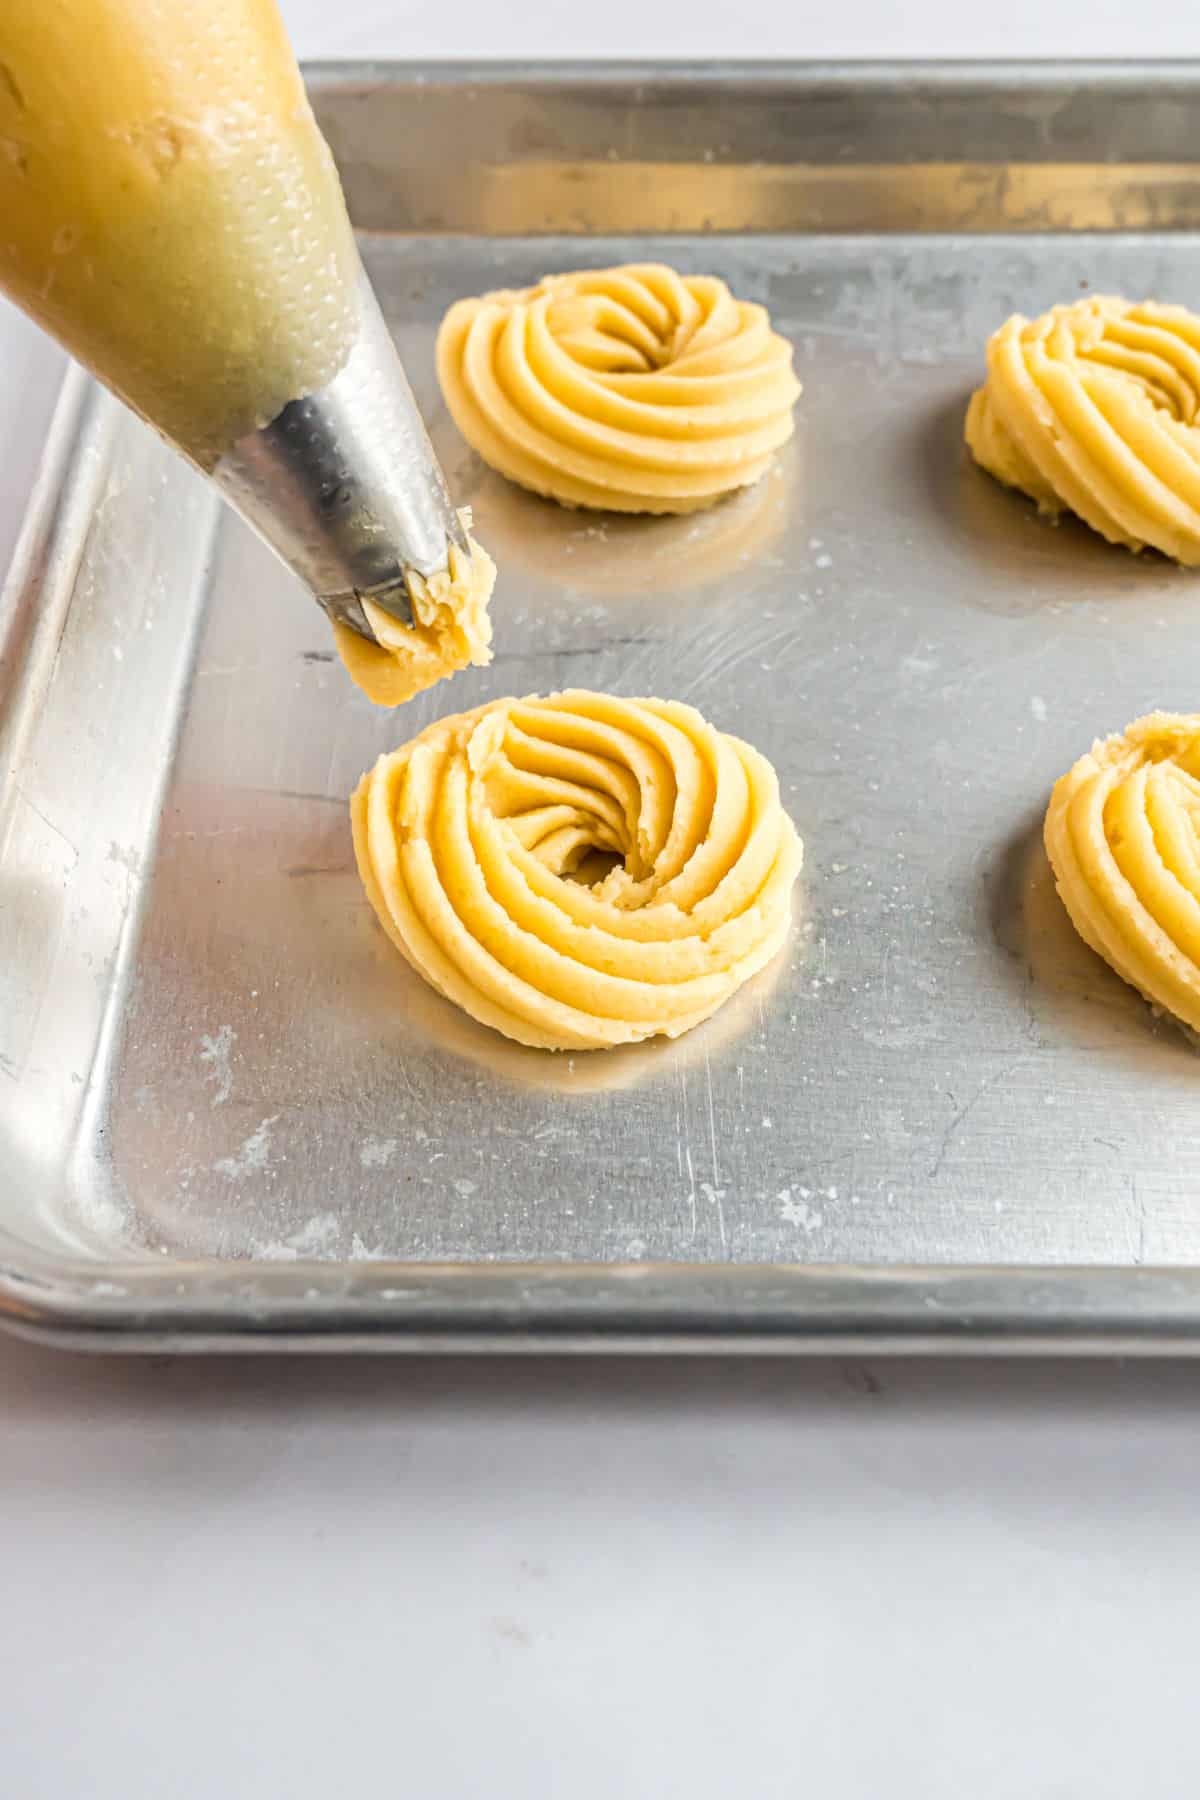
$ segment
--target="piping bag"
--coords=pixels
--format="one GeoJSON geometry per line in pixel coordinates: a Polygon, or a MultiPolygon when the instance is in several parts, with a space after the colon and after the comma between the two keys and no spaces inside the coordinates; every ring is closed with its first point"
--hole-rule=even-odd
{"type": "Polygon", "coordinates": [[[207,476],[303,581],[334,620],[369,640],[414,621],[413,594],[471,551],[360,260],[331,155],[317,128],[274,0],[0,0],[0,288],[207,476]]]}

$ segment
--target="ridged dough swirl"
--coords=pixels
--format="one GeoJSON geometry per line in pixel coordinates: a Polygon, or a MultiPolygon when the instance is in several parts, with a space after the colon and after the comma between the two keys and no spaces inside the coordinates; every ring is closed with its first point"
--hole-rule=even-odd
{"type": "Polygon", "coordinates": [[[1093,746],[1055,786],[1045,823],[1045,843],[1059,891],[1076,928],[1085,941],[1149,1001],[1200,1032],[1200,715],[1151,714],[1093,746]]]}
{"type": "Polygon", "coordinates": [[[438,375],[450,412],[466,440],[488,464],[518,484],[570,506],[644,513],[684,513],[706,506],[723,494],[757,481],[793,430],[792,408],[801,389],[792,372],[792,346],[773,332],[764,307],[735,300],[722,280],[709,276],[682,276],[664,265],[634,265],[549,276],[530,289],[500,291],[460,301],[445,316],[437,342],[438,375]]]}
{"type": "Polygon", "coordinates": [[[711,1014],[780,949],[788,932],[791,889],[801,862],[801,842],[781,805],[775,773],[765,758],[748,745],[711,727],[688,705],[654,699],[627,700],[575,689],[544,698],[504,699],[437,722],[364,774],[352,801],[357,864],[372,905],[395,946],[430,984],[476,1019],[526,1046],[581,1050],[681,1034],[711,1014]]]}
{"type": "Polygon", "coordinates": [[[1073,512],[1108,540],[1136,551],[1151,546],[1184,565],[1200,562],[1200,318],[1181,307],[1096,296],[1054,308],[1033,321],[1014,314],[987,344],[987,383],[972,396],[966,420],[966,441],[977,462],[1001,481],[1028,493],[1045,513],[1073,512]]]}

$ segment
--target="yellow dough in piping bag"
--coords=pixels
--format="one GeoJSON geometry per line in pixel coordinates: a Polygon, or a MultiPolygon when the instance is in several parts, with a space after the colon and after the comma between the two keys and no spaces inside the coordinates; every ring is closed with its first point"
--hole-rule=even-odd
{"type": "MultiPolygon", "coordinates": [[[[359,262],[332,155],[319,133],[274,0],[0,0],[0,286],[207,472],[215,469],[236,441],[337,376],[359,338],[359,262]]],[[[470,663],[490,660],[486,608],[496,572],[489,558],[476,547],[426,582],[414,579],[412,627],[367,604],[378,645],[337,627],[337,644],[354,679],[379,703],[394,705],[470,663]]]]}
{"type": "MultiPolygon", "coordinates": [[[[491,661],[491,624],[487,610],[497,571],[488,553],[471,538],[469,558],[452,545],[448,569],[427,579],[410,572],[409,579],[414,622],[410,627],[367,600],[362,603],[378,642],[372,643],[344,624],[333,623],[335,642],[345,668],[358,687],[379,705],[395,707],[468,665],[485,666],[491,661]]],[[[464,524],[470,526],[469,513],[462,513],[464,524]]]]}
{"type": "Polygon", "coordinates": [[[987,380],[971,399],[964,431],[974,460],[999,480],[1028,494],[1045,513],[1073,512],[1108,540],[1137,551],[1149,546],[1184,564],[1200,564],[1200,318],[1182,307],[1096,296],[1054,308],[1032,321],[1015,314],[992,337],[987,348],[987,380]]]}
{"type": "Polygon", "coordinates": [[[317,128],[277,7],[266,0],[0,0],[0,288],[207,471],[242,434],[273,419],[287,402],[320,388],[340,370],[355,341],[357,257],[333,159],[317,128]]]}
{"type": "Polygon", "coordinates": [[[473,1017],[525,1046],[576,1051],[681,1034],[707,1017],[780,951],[789,929],[791,890],[801,862],[801,842],[780,803],[776,774],[761,753],[710,725],[688,705],[654,699],[628,700],[575,689],[544,698],[504,699],[437,722],[364,774],[351,803],[359,875],[383,927],[414,970],[473,1017]]]}
{"type": "Polygon", "coordinates": [[[736,300],[722,281],[711,276],[682,276],[666,266],[647,264],[549,276],[530,289],[500,291],[457,302],[445,316],[437,341],[438,375],[449,410],[466,440],[491,467],[526,488],[570,506],[647,513],[688,513],[759,479],[793,431],[792,409],[801,389],[792,371],[792,347],[772,330],[764,307],[736,300]]]}
{"type": "Polygon", "coordinates": [[[1153,713],[1097,744],[1056,784],[1045,821],[1045,843],[1060,895],[1082,938],[1153,1005],[1200,1032],[1200,715],[1153,713]]]}

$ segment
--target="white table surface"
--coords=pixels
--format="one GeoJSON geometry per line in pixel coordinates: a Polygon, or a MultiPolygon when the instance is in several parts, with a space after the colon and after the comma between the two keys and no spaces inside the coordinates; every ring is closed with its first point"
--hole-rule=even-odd
{"type": "MultiPolygon", "coordinates": [[[[542,1362],[128,1361],[67,1356],[0,1339],[0,1791],[19,1800],[239,1800],[391,1793],[413,1800],[812,1795],[812,1800],[1098,1800],[1195,1795],[1200,1764],[1192,1716],[1200,1573],[1195,1524],[1200,1483],[1200,1365],[542,1362]]],[[[1200,24],[1186,0],[973,8],[940,0],[860,0],[840,8],[610,0],[605,8],[567,9],[560,0],[434,8],[415,0],[284,0],[303,55],[1176,55],[1200,52],[1200,24]]],[[[22,319],[0,310],[0,558],[6,561],[50,406],[59,358],[22,319]]]]}

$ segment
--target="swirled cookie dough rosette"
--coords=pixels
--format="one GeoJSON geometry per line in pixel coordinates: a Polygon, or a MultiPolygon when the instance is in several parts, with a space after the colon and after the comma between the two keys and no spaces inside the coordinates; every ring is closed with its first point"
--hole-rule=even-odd
{"type": "Polygon", "coordinates": [[[549,276],[529,289],[501,291],[457,302],[444,319],[437,342],[438,375],[450,411],[463,436],[488,464],[518,484],[567,505],[636,513],[691,512],[759,479],[793,430],[792,409],[800,389],[792,371],[792,347],[772,330],[764,307],[736,300],[717,277],[680,275],[665,266],[647,264],[549,276]]]}
{"type": "Polygon", "coordinates": [[[576,689],[545,698],[505,699],[435,723],[364,776],[351,803],[357,863],[371,903],[395,946],[427,981],[477,1020],[530,1047],[581,1050],[681,1034],[707,1017],[780,950],[789,927],[790,894],[801,860],[801,844],[781,804],[774,769],[754,748],[711,727],[689,706],[655,699],[626,700],[576,689]]]}
{"type": "Polygon", "coordinates": [[[1183,564],[1200,565],[1200,318],[1181,307],[1103,297],[1092,297],[1054,308],[1032,321],[1014,314],[987,344],[987,382],[972,396],[966,420],[966,441],[976,461],[999,480],[1030,495],[1046,513],[1073,512],[1108,540],[1137,551],[1150,546],[1183,564]]]}
{"type": "Polygon", "coordinates": [[[1128,726],[1125,732],[1097,742],[1055,786],[1045,823],[1045,844],[1059,890],[1074,925],[1084,940],[1155,1007],[1200,1030],[1200,715],[1152,714],[1128,726]]]}

